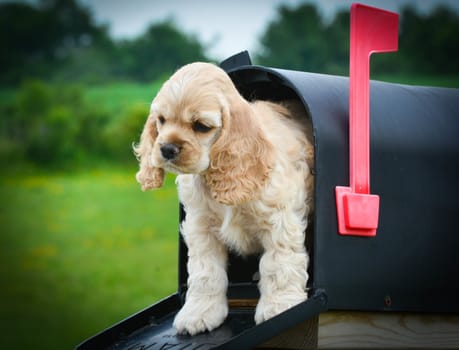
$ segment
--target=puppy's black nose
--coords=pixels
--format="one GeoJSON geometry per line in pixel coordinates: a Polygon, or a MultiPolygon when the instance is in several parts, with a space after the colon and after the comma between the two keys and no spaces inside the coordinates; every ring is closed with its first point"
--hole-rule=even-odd
{"type": "Polygon", "coordinates": [[[180,151],[179,147],[177,145],[173,144],[165,144],[160,147],[160,149],[161,153],[164,159],[165,158],[167,160],[171,160],[175,158],[176,158],[180,151]]]}

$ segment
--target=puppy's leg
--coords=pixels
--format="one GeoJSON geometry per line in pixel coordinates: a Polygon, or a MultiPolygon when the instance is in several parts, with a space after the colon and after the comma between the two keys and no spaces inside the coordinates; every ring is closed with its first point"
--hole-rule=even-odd
{"type": "Polygon", "coordinates": [[[259,268],[260,272],[260,278],[259,287],[261,296],[256,309],[255,320],[257,324],[275,316],[280,313],[302,302],[307,299],[306,286],[308,276],[307,272],[308,258],[304,245],[304,231],[307,225],[303,221],[291,213],[279,213],[273,222],[279,223],[273,229],[271,233],[266,233],[263,239],[263,243],[265,251],[260,260],[259,268]]]}
{"type": "Polygon", "coordinates": [[[226,271],[227,257],[227,252],[224,246],[216,237],[208,226],[203,225],[199,225],[199,221],[206,221],[194,218],[192,223],[190,214],[182,227],[188,248],[188,262],[187,266],[189,275],[188,282],[188,289],[185,304],[175,318],[174,322],[174,326],[179,333],[187,333],[194,335],[201,332],[213,330],[222,324],[228,313],[228,306],[226,294],[228,280],[226,271]]]}

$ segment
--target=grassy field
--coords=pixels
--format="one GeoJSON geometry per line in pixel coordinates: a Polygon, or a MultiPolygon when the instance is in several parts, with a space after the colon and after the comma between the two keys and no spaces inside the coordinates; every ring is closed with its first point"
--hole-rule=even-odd
{"type": "Polygon", "coordinates": [[[123,111],[127,110],[135,104],[145,104],[149,108],[152,100],[162,84],[162,79],[151,84],[125,83],[118,83],[102,86],[96,86],[92,87],[86,91],[86,100],[90,103],[102,105],[114,118],[121,116],[123,111]]]}
{"type": "Polygon", "coordinates": [[[0,349],[70,349],[84,339],[175,291],[177,282],[178,209],[174,179],[169,176],[165,188],[154,192],[142,193],[134,178],[135,169],[106,168],[69,174],[36,174],[8,176],[0,179],[0,311],[0,349]]]}

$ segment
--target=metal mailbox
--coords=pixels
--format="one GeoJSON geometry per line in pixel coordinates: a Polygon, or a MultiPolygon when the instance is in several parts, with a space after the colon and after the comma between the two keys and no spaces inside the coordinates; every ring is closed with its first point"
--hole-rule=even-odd
{"type": "Polygon", "coordinates": [[[328,297],[328,307],[332,309],[353,310],[377,310],[459,312],[459,256],[456,252],[459,242],[459,229],[457,223],[459,216],[459,89],[419,87],[372,81],[370,85],[370,149],[372,190],[380,196],[379,226],[375,237],[353,237],[338,234],[335,194],[335,186],[349,182],[349,132],[349,78],[245,65],[229,69],[229,74],[242,94],[247,98],[277,100],[296,98],[302,101],[312,120],[315,140],[315,208],[313,246],[312,289],[324,289],[328,297]]]}

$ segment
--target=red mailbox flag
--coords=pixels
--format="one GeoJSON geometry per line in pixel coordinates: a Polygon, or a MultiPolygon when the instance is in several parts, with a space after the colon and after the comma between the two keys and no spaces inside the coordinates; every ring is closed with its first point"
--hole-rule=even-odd
{"type": "Polygon", "coordinates": [[[339,233],[343,235],[375,236],[378,225],[379,209],[379,196],[370,194],[369,177],[369,145],[369,61],[371,53],[398,51],[398,14],[360,4],[352,4],[350,16],[350,85],[349,116],[349,153],[350,187],[339,186],[335,188],[339,233]]]}

